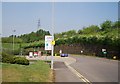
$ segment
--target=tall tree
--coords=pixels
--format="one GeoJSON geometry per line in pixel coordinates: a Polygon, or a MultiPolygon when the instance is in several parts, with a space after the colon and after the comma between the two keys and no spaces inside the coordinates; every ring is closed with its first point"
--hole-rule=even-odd
{"type": "Polygon", "coordinates": [[[101,24],[101,30],[104,31],[108,30],[112,28],[112,22],[108,20],[106,21],[101,24]]]}
{"type": "Polygon", "coordinates": [[[97,33],[99,31],[99,27],[96,25],[92,25],[90,26],[82,29],[84,30],[80,31],[78,32],[80,33],[86,34],[90,34],[97,33]]]}

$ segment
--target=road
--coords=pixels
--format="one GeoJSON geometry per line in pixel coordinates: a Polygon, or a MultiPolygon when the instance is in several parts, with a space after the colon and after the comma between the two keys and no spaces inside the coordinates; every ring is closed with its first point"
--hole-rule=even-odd
{"type": "Polygon", "coordinates": [[[69,56],[76,59],[76,62],[69,65],[72,67],[77,71],[80,73],[86,78],[90,81],[93,82],[118,82],[118,61],[112,60],[101,58],[94,57],[84,56],[69,56]]]}
{"type": "MultiPolygon", "coordinates": [[[[118,61],[114,60],[110,60],[108,59],[95,57],[79,55],[69,55],[69,57],[56,57],[55,55],[54,60],[54,70],[55,78],[55,82],[91,82],[87,84],[89,84],[93,83],[93,84],[97,82],[97,83],[99,82],[103,82],[99,84],[103,84],[119,84],[117,83],[112,83],[114,82],[118,82],[118,61]]],[[[43,56],[39,58],[28,58],[29,60],[33,59],[31,60],[44,60],[48,59],[46,60],[51,60],[51,56],[43,56]]]]}

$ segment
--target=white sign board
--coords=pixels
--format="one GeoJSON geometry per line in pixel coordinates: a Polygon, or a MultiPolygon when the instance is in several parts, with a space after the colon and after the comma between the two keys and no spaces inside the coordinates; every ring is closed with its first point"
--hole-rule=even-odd
{"type": "Polygon", "coordinates": [[[102,49],[102,52],[105,52],[106,50],[107,49],[102,49]]]}
{"type": "Polygon", "coordinates": [[[29,56],[32,57],[33,56],[33,52],[29,52],[29,56]]]}
{"type": "Polygon", "coordinates": [[[45,50],[52,50],[52,44],[51,43],[53,39],[52,36],[45,36],[45,50]]]}

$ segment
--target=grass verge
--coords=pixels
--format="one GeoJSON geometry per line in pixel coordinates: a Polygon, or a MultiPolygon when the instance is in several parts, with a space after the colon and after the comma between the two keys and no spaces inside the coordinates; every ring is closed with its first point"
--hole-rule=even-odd
{"type": "Polygon", "coordinates": [[[35,62],[27,66],[23,65],[13,64],[2,63],[2,82],[53,82],[53,77],[52,70],[50,68],[49,64],[44,62],[45,61],[33,61],[35,62]]]}

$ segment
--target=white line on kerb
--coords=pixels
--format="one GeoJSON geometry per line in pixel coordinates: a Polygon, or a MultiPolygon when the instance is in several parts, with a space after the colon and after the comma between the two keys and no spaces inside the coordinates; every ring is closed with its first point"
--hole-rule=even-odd
{"type": "Polygon", "coordinates": [[[81,80],[87,84],[93,84],[91,82],[78,72],[73,68],[71,66],[67,65],[69,69],[81,79],[81,80]]]}

